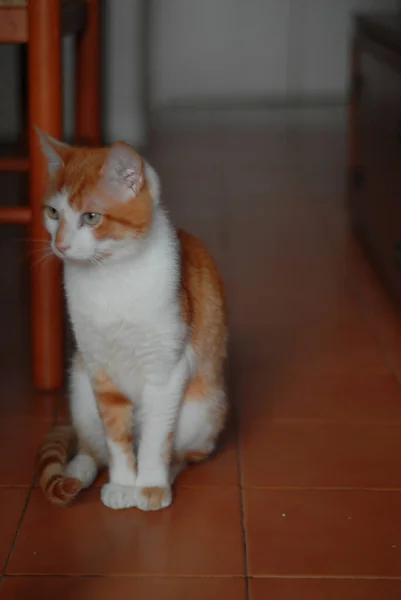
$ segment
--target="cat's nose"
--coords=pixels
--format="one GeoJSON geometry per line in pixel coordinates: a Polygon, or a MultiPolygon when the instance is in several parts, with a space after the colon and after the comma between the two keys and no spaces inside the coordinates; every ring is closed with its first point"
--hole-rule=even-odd
{"type": "Polygon", "coordinates": [[[63,254],[69,250],[71,246],[67,244],[60,243],[56,243],[55,245],[58,251],[63,254]]]}

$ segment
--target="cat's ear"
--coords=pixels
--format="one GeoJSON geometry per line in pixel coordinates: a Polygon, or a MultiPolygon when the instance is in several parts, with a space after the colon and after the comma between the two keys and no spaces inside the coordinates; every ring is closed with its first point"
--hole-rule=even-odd
{"type": "Polygon", "coordinates": [[[107,159],[102,171],[107,183],[120,190],[119,196],[121,201],[126,201],[138,194],[143,184],[144,177],[143,172],[143,162],[140,156],[127,144],[123,142],[117,142],[109,150],[107,159]]]}
{"type": "Polygon", "coordinates": [[[51,176],[57,171],[64,166],[66,160],[72,147],[53,138],[41,130],[36,126],[34,126],[39,138],[42,151],[48,162],[48,169],[51,176]]]}

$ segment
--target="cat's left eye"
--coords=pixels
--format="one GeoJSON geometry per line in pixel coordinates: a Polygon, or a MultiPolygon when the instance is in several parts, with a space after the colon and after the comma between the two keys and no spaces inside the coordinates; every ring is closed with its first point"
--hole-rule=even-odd
{"type": "Polygon", "coordinates": [[[82,223],[91,227],[95,227],[96,226],[101,222],[102,216],[101,214],[97,213],[84,213],[82,217],[82,223]]]}

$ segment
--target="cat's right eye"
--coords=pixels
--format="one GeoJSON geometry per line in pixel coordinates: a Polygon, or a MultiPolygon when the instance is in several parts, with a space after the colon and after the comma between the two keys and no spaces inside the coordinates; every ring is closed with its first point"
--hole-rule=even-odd
{"type": "Polygon", "coordinates": [[[59,218],[59,214],[57,210],[51,206],[47,206],[46,209],[46,213],[49,218],[53,220],[58,220],[59,218]]]}

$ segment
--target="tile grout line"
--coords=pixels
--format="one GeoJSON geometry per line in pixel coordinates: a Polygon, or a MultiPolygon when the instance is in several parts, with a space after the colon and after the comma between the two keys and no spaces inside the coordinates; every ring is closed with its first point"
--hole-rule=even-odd
{"type": "MultiPolygon", "coordinates": [[[[37,476],[36,469],[30,485],[31,486],[19,486],[19,489],[29,489],[26,501],[23,508],[22,513],[17,526],[14,538],[13,538],[7,558],[5,562],[3,572],[0,578],[0,590],[2,586],[5,579],[7,570],[17,541],[18,536],[24,520],[31,498],[36,486],[37,476]]],[[[56,404],[53,417],[49,421],[49,430],[55,426],[57,422],[58,415],[60,408],[60,399],[56,404]]]]}
{"type": "MultiPolygon", "coordinates": [[[[83,573],[22,573],[12,573],[4,576],[3,580],[8,579],[57,579],[61,580],[88,579],[108,580],[115,579],[146,580],[160,579],[211,580],[236,580],[241,581],[245,578],[241,575],[224,575],[220,574],[216,575],[203,574],[191,575],[179,573],[168,574],[168,573],[155,573],[150,574],[138,573],[108,573],[104,574],[98,573],[87,574],[83,573]]],[[[297,580],[348,581],[401,581],[401,576],[369,575],[361,575],[331,574],[327,575],[319,574],[282,574],[273,573],[269,574],[261,574],[249,575],[248,580],[297,580]]]]}
{"type": "Polygon", "coordinates": [[[242,485],[242,463],[240,453],[240,443],[239,426],[238,422],[237,439],[237,456],[239,472],[239,477],[240,481],[239,490],[241,505],[241,519],[243,540],[244,562],[245,574],[246,596],[247,600],[250,600],[249,579],[248,561],[247,542],[247,536],[245,518],[244,491],[245,491],[242,485]]]}
{"type": "Polygon", "coordinates": [[[248,564],[247,541],[245,518],[244,495],[244,490],[242,484],[242,465],[240,447],[241,431],[240,416],[240,412],[237,407],[235,393],[233,393],[235,377],[230,369],[229,382],[229,388],[228,390],[231,395],[236,428],[236,443],[237,459],[239,483],[239,491],[241,507],[241,520],[243,540],[244,564],[245,576],[246,596],[247,600],[250,600],[249,578],[248,573],[248,564]]]}
{"type": "Polygon", "coordinates": [[[6,561],[5,561],[3,573],[0,580],[0,584],[2,585],[4,579],[10,562],[13,551],[14,550],[19,533],[28,508],[29,503],[35,486],[36,478],[36,474],[35,474],[30,488],[27,497],[23,510],[16,529],[15,535],[11,544],[9,552],[6,561]]]}
{"type": "Polygon", "coordinates": [[[353,493],[357,492],[366,493],[379,493],[383,492],[390,493],[401,493],[401,487],[381,487],[371,488],[364,487],[316,486],[300,485],[296,486],[282,485],[276,485],[250,484],[242,486],[242,490],[262,490],[274,492],[278,491],[283,492],[336,492],[353,493]]]}
{"type": "MultiPolygon", "coordinates": [[[[246,596],[247,600],[250,600],[249,577],[248,568],[247,539],[245,520],[244,499],[244,490],[240,484],[239,490],[241,503],[241,519],[243,539],[244,562],[245,572],[245,576],[246,596]]],[[[239,459],[239,466],[241,461],[239,459]]]]}
{"type": "Polygon", "coordinates": [[[197,575],[178,573],[128,573],[71,573],[22,573],[16,573],[6,574],[3,579],[18,579],[22,578],[29,579],[46,579],[50,578],[57,579],[127,579],[136,580],[171,579],[200,580],[231,580],[244,581],[244,575],[205,574],[195,574],[197,575]]]}
{"type": "MultiPolygon", "coordinates": [[[[357,427],[361,426],[365,427],[374,425],[378,425],[384,428],[399,428],[401,425],[401,418],[396,418],[390,421],[387,419],[362,419],[358,417],[352,418],[334,418],[329,417],[325,418],[317,417],[276,417],[262,414],[261,418],[275,425],[300,425],[323,426],[339,426],[357,427]]],[[[388,373],[388,377],[392,377],[393,373],[388,373]]]]}
{"type": "Polygon", "coordinates": [[[329,575],[323,575],[321,574],[317,575],[309,574],[305,575],[301,574],[288,574],[282,575],[273,573],[265,575],[263,574],[254,575],[249,578],[259,580],[300,580],[345,581],[401,581],[401,576],[385,576],[363,575],[337,575],[333,574],[329,575]]]}

